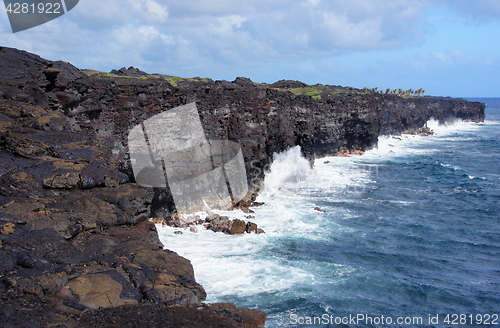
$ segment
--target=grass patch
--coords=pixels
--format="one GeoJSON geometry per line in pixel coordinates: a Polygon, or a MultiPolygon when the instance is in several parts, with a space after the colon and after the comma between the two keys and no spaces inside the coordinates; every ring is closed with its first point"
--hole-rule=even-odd
{"type": "Polygon", "coordinates": [[[287,90],[289,91],[296,95],[306,95],[312,97],[312,98],[317,100],[321,99],[321,95],[322,91],[314,87],[309,87],[307,88],[294,88],[287,90]]]}
{"type": "Polygon", "coordinates": [[[191,78],[185,78],[173,76],[168,76],[170,77],[164,77],[165,80],[169,82],[172,86],[176,87],[178,86],[178,82],[185,81],[193,81],[204,82],[208,82],[213,81],[209,78],[201,78],[197,77],[191,78]]]}
{"type": "Polygon", "coordinates": [[[173,85],[171,86],[177,87],[178,84],[176,83],[182,80],[184,79],[180,77],[168,77],[170,78],[165,78],[165,80],[169,82],[169,83],[173,85]]]}

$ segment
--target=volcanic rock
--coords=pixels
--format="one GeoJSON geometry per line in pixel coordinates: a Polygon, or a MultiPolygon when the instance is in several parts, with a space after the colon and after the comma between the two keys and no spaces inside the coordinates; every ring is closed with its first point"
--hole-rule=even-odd
{"type": "MultiPolygon", "coordinates": [[[[79,69],[68,63],[46,60],[34,54],[0,46],[0,319],[3,327],[60,327],[155,326],[159,322],[166,327],[209,327],[264,326],[265,314],[256,310],[238,309],[231,304],[199,307],[206,298],[205,290],[196,281],[191,263],[173,252],[164,250],[154,226],[148,219],[169,220],[181,227],[189,226],[177,216],[171,189],[141,187],[136,184],[128,147],[128,135],[131,128],[160,113],[195,101],[207,140],[231,140],[239,143],[245,162],[249,192],[236,206],[256,205],[255,198],[274,153],[299,145],[303,155],[312,162],[315,158],[339,153],[358,154],[376,144],[379,136],[421,129],[431,117],[442,123],[456,119],[484,121],[484,104],[458,99],[430,97],[405,97],[362,92],[356,89],[321,85],[310,86],[297,81],[280,81],[272,85],[258,84],[246,78],[238,78],[233,82],[204,79],[183,79],[160,75],[149,75],[133,67],[107,73],[79,69]]],[[[204,222],[209,229],[226,233],[263,232],[255,223],[210,214],[204,222]]]]}
{"type": "Polygon", "coordinates": [[[246,224],[244,221],[236,219],[237,220],[232,221],[232,223],[228,233],[231,234],[242,234],[246,232],[246,224]]]}

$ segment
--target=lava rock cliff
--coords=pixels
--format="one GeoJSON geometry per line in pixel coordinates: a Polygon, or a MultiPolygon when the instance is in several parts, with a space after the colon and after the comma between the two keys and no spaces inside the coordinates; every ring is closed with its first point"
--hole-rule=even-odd
{"type": "Polygon", "coordinates": [[[460,99],[425,97],[405,97],[349,88],[318,85],[312,87],[296,81],[280,81],[270,85],[255,83],[243,77],[231,82],[197,78],[185,79],[156,74],[148,74],[134,68],[114,70],[110,73],[79,69],[66,62],[46,60],[36,55],[0,46],[0,319],[4,327],[43,326],[89,327],[116,324],[175,326],[196,327],[200,325],[209,327],[264,326],[265,314],[259,310],[238,309],[232,304],[203,304],[207,294],[197,282],[190,262],[173,252],[163,249],[154,225],[148,218],[170,215],[175,209],[167,189],[140,187],[135,182],[128,151],[127,136],[131,128],[160,113],[195,101],[206,138],[237,141],[243,153],[250,190],[246,204],[250,204],[275,153],[299,145],[304,156],[312,161],[317,157],[362,151],[375,146],[380,135],[401,133],[406,130],[422,128],[431,117],[443,122],[458,119],[484,121],[484,104],[460,99]]]}

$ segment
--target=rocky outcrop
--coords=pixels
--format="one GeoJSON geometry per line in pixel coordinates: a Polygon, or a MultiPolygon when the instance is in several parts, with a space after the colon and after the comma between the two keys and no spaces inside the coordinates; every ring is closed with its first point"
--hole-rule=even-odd
{"type": "Polygon", "coordinates": [[[213,214],[206,217],[204,227],[215,232],[221,232],[232,235],[239,234],[250,233],[254,232],[258,234],[265,232],[258,227],[256,223],[250,221],[246,222],[243,220],[238,219],[232,220],[225,216],[221,216],[217,214],[213,214]]]}
{"type": "MultiPolygon", "coordinates": [[[[484,104],[444,98],[408,98],[347,88],[327,86],[310,86],[294,81],[281,81],[271,85],[254,83],[248,79],[238,78],[232,82],[203,79],[183,79],[162,75],[150,75],[132,67],[106,73],[80,70],[68,63],[50,61],[26,52],[0,47],[0,318],[4,327],[47,326],[74,327],[144,325],[161,322],[164,327],[182,326],[255,327],[264,325],[266,315],[258,310],[238,309],[232,304],[205,305],[206,292],[197,282],[190,262],[174,253],[163,249],[151,217],[163,218],[176,211],[169,189],[140,187],[135,182],[129,159],[127,137],[130,130],[156,114],[195,101],[207,140],[231,140],[239,143],[243,152],[250,191],[247,198],[238,204],[247,214],[266,168],[275,153],[299,144],[304,155],[312,161],[319,156],[360,152],[374,145],[379,135],[419,129],[432,117],[443,122],[453,119],[484,120],[484,104]]],[[[264,232],[254,222],[211,216],[198,222],[213,230],[233,234],[264,232]]],[[[175,221],[175,214],[168,218],[175,221]]]]}
{"type": "MultiPolygon", "coordinates": [[[[382,94],[367,90],[319,85],[311,86],[295,81],[281,81],[271,85],[254,83],[248,79],[238,78],[233,82],[204,79],[183,79],[160,75],[150,75],[133,68],[88,76],[67,63],[46,61],[37,56],[3,47],[0,62],[0,66],[9,64],[9,84],[3,87],[4,98],[15,100],[19,99],[34,105],[51,107],[60,113],[64,112],[64,120],[57,128],[55,121],[50,129],[67,129],[69,124],[72,130],[87,132],[100,138],[102,144],[109,148],[121,171],[133,178],[128,159],[126,138],[130,128],[161,112],[186,103],[196,102],[207,140],[227,139],[239,142],[246,162],[249,182],[254,185],[262,178],[266,167],[271,162],[273,153],[298,145],[306,157],[312,160],[316,157],[335,154],[339,151],[365,150],[375,145],[379,135],[400,133],[405,130],[421,128],[430,117],[443,122],[455,119],[484,121],[484,104],[459,99],[428,97],[408,97],[382,94]],[[48,79],[47,68],[53,68],[61,72],[53,71],[48,79]]],[[[52,112],[40,113],[43,122],[48,122],[52,112]]],[[[41,127],[49,128],[46,124],[37,123],[41,127]]]]}

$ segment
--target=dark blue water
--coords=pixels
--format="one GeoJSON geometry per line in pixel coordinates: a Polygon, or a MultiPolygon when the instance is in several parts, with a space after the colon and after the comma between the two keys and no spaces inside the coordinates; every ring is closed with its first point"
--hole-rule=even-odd
{"type": "MultiPolygon", "coordinates": [[[[192,260],[197,278],[209,293],[209,301],[232,302],[241,307],[258,308],[268,313],[267,327],[500,327],[500,99],[483,99],[487,104],[486,123],[461,123],[446,127],[432,125],[437,134],[429,137],[406,137],[382,139],[377,149],[358,157],[319,159],[312,171],[291,152],[282,155],[267,178],[266,192],[260,197],[267,204],[255,210],[256,222],[268,233],[231,239],[206,234],[204,239],[197,236],[211,252],[196,257],[200,252],[200,246],[184,252],[172,248],[192,260]],[[318,206],[324,213],[314,210],[318,206]]],[[[188,235],[186,241],[192,245],[193,241],[188,235]]]]}

